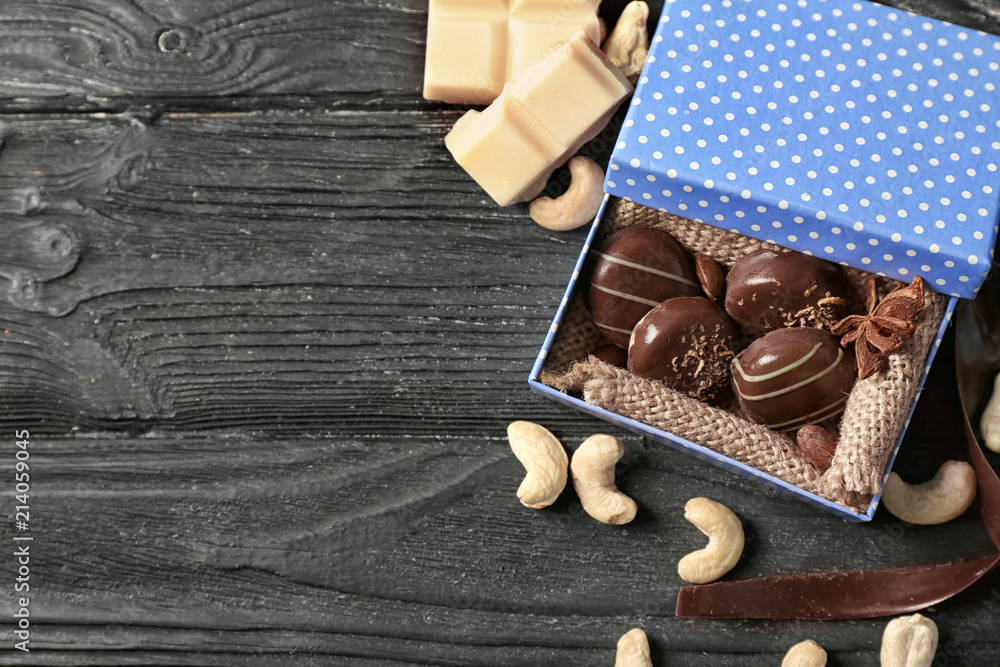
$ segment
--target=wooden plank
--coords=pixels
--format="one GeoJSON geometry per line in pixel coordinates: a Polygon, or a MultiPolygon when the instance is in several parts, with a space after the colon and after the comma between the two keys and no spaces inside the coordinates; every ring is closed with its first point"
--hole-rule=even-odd
{"type": "Polygon", "coordinates": [[[426,4],[415,0],[353,0],[349,2],[316,2],[312,0],[229,0],[222,2],[184,0],[132,2],[128,0],[64,0],[56,3],[31,0],[0,5],[0,95],[6,109],[116,109],[168,103],[171,108],[199,107],[227,98],[243,109],[261,108],[259,98],[268,98],[272,106],[313,104],[318,96],[339,104],[352,99],[358,104],[396,104],[399,99],[414,99],[413,83],[422,80],[426,4]]]}
{"type": "Polygon", "coordinates": [[[4,125],[0,164],[0,215],[12,224],[10,241],[0,253],[7,303],[0,307],[5,343],[0,356],[5,371],[2,410],[12,422],[25,418],[62,432],[156,423],[157,427],[322,429],[333,419],[358,431],[389,427],[403,414],[424,414],[430,429],[445,409],[432,397],[447,393],[449,411],[477,420],[493,400],[475,392],[498,373],[515,406],[534,400],[520,390],[582,243],[582,231],[562,236],[533,225],[522,206],[499,209],[453,164],[441,141],[454,114],[312,112],[208,116],[171,115],[151,125],[129,117],[10,118],[4,125]]]}
{"type": "MultiPolygon", "coordinates": [[[[943,544],[931,544],[924,529],[889,530],[891,523],[857,527],[630,435],[619,475],[620,486],[638,501],[643,512],[634,524],[620,528],[599,525],[582,512],[571,491],[547,512],[523,509],[513,494],[522,473],[500,430],[479,438],[456,434],[445,425],[440,436],[309,437],[276,441],[248,436],[34,439],[33,520],[42,539],[33,544],[32,581],[38,583],[31,610],[40,620],[32,645],[68,660],[75,650],[82,664],[243,664],[250,654],[300,654],[371,659],[373,664],[611,664],[617,637],[631,626],[644,626],[652,639],[658,664],[774,665],[788,646],[805,636],[815,637],[847,666],[874,662],[885,620],[838,622],[712,622],[673,618],[677,560],[705,539],[681,517],[685,498],[704,493],[736,507],[748,529],[748,551],[733,576],[922,562],[987,547],[988,539],[972,518],[932,529],[943,544]]],[[[994,634],[979,632],[995,618],[992,593],[985,587],[932,613],[959,664],[993,655],[1000,647],[994,634]]],[[[584,422],[555,430],[572,448],[594,427],[584,422]]],[[[10,618],[10,600],[4,600],[1,615],[10,618]]]]}
{"type": "MultiPolygon", "coordinates": [[[[441,104],[423,102],[421,91],[426,25],[426,2],[419,0],[342,0],[330,3],[311,0],[146,0],[139,2],[127,0],[22,0],[0,4],[0,112],[36,110],[252,110],[264,108],[444,108],[441,104]]],[[[888,0],[887,4],[984,31],[998,31],[1000,0],[888,0]]],[[[612,26],[626,0],[605,0],[600,12],[612,26]]],[[[653,25],[663,3],[655,0],[650,5],[653,25]]]]}

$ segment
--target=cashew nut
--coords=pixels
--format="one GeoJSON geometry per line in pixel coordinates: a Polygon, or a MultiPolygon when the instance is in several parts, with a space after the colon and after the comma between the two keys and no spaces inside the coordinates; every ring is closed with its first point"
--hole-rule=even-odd
{"type": "Polygon", "coordinates": [[[681,578],[688,582],[698,584],[708,583],[719,579],[734,567],[742,555],[745,539],[742,524],[736,515],[726,506],[707,498],[700,497],[689,500],[685,507],[685,518],[710,538],[707,548],[687,554],[678,562],[678,572],[681,578]]]}
{"type": "Polygon", "coordinates": [[[827,653],[819,644],[812,640],[806,640],[792,646],[785,655],[781,663],[781,667],[825,667],[827,663],[827,653]]]}
{"type": "Polygon", "coordinates": [[[615,667],[652,667],[649,643],[646,635],[642,629],[635,628],[623,635],[618,641],[615,667]]]}
{"type": "Polygon", "coordinates": [[[910,485],[905,482],[895,473],[890,473],[882,494],[882,501],[889,512],[898,518],[910,523],[922,525],[934,525],[944,523],[958,517],[971,505],[977,494],[977,477],[974,469],[969,463],[962,461],[947,461],[939,469],[934,478],[927,482],[917,485],[910,485]]]}
{"type": "Polygon", "coordinates": [[[633,521],[637,511],[637,505],[631,498],[619,491],[615,483],[615,465],[624,453],[624,447],[618,438],[608,435],[596,434],[584,441],[573,455],[570,467],[574,487],[580,499],[583,509],[593,518],[603,523],[619,525],[633,521]]]}
{"type": "Polygon", "coordinates": [[[551,432],[536,423],[525,421],[515,421],[508,425],[508,439],[512,450],[527,472],[517,492],[517,496],[525,506],[537,509],[546,507],[554,503],[566,485],[567,479],[568,457],[562,444],[551,432]]]}
{"type": "Polygon", "coordinates": [[[933,663],[938,643],[938,629],[934,622],[919,614],[894,619],[888,623],[884,631],[881,649],[881,667],[930,667],[933,663]]]}
{"type": "Polygon", "coordinates": [[[987,448],[995,452],[1000,452],[1000,373],[998,373],[994,382],[993,393],[986,407],[981,419],[981,431],[987,448]]]}
{"type": "Polygon", "coordinates": [[[603,50],[609,59],[635,84],[646,60],[649,48],[647,25],[649,10],[647,3],[640,0],[634,0],[625,6],[619,18],[603,46],[603,50]]]}
{"type": "Polygon", "coordinates": [[[562,195],[555,199],[548,197],[540,197],[532,202],[529,207],[529,213],[532,219],[541,226],[554,231],[568,231],[579,227],[593,220],[604,197],[603,186],[605,175],[603,169],[591,159],[584,156],[575,156],[568,163],[571,179],[570,185],[562,195]]]}

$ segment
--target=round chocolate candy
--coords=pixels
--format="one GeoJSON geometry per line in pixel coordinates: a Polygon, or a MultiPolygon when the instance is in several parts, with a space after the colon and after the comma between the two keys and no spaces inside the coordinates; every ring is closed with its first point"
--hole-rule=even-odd
{"type": "Polygon", "coordinates": [[[733,360],[732,383],[741,407],[749,418],[779,431],[794,431],[808,424],[815,424],[835,417],[843,411],[856,377],[857,371],[853,355],[846,354],[834,335],[824,330],[806,327],[792,327],[774,331],[756,340],[733,360]]]}
{"type": "Polygon", "coordinates": [[[719,306],[706,297],[676,297],[665,301],[645,314],[634,328],[628,352],[628,370],[635,375],[661,381],[668,386],[700,400],[710,400],[728,380],[731,362],[737,348],[738,328],[719,306]]]}
{"type": "Polygon", "coordinates": [[[848,289],[846,278],[840,266],[815,257],[795,252],[785,252],[763,249],[745,256],[733,265],[726,279],[725,308],[732,318],[753,338],[783,327],[800,326],[830,328],[843,317],[848,289]]]}
{"type": "Polygon", "coordinates": [[[668,234],[648,227],[632,226],[620,230],[609,236],[594,253],[597,259],[592,274],[589,293],[589,306],[592,319],[607,339],[620,347],[627,347],[634,326],[650,309],[667,299],[680,296],[695,296],[702,293],[691,262],[679,244],[668,234]]]}

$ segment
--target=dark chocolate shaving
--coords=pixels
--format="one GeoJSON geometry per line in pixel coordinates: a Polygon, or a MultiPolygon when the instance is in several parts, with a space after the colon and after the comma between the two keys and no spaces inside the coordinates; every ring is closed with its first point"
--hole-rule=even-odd
{"type": "Polygon", "coordinates": [[[966,431],[970,446],[970,460],[976,471],[978,482],[979,500],[981,507],[981,515],[985,525],[996,547],[1000,550],[1000,480],[990,465],[978,444],[966,414],[966,431]]]}
{"type": "Polygon", "coordinates": [[[961,303],[954,317],[956,340],[956,372],[971,462],[975,468],[979,482],[979,496],[983,521],[995,545],[1000,549],[1000,480],[994,472],[977,441],[973,424],[977,424],[991,392],[994,378],[1000,370],[1000,254],[995,254],[993,270],[974,300],[961,303]]]}
{"type": "MultiPolygon", "coordinates": [[[[963,559],[943,564],[876,570],[774,577],[681,588],[675,613],[679,617],[803,619],[824,620],[880,617],[914,612],[948,599],[969,587],[1000,565],[1000,553],[969,560],[963,559]]],[[[970,459],[977,473],[981,515],[995,545],[1000,549],[1000,480],[983,453],[970,423],[982,405],[967,397],[982,381],[982,373],[996,372],[995,360],[998,353],[995,337],[1000,327],[1000,277],[995,270],[992,279],[983,287],[975,301],[985,300],[989,305],[978,309],[976,303],[964,305],[956,324],[958,376],[970,459]]]]}
{"type": "Polygon", "coordinates": [[[945,600],[970,586],[1000,563],[1000,553],[989,556],[935,565],[876,570],[774,577],[685,587],[679,593],[676,613],[678,617],[794,619],[821,620],[866,618],[911,613],[945,600]]]}

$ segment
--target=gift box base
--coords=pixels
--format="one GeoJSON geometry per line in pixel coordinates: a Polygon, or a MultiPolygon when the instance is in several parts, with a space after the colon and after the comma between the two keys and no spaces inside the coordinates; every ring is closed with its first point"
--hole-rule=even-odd
{"type": "MultiPolygon", "coordinates": [[[[898,433],[891,441],[891,450],[878,480],[878,492],[863,495],[853,502],[837,501],[793,483],[690,439],[593,404],[550,385],[552,378],[544,378],[547,363],[553,362],[550,354],[582,283],[584,264],[591,247],[598,239],[607,218],[617,214],[623,202],[606,197],[590,230],[558,309],[532,368],[528,381],[533,392],[603,420],[658,443],[663,444],[762,484],[767,487],[853,522],[866,522],[872,519],[879,503],[881,489],[890,471],[932,361],[944,332],[950,321],[957,299],[933,294],[932,301],[942,311],[939,322],[930,319],[924,324],[925,332],[934,334],[921,368],[912,369],[916,386],[912,400],[898,411],[902,423],[898,433]]],[[[706,227],[706,234],[726,235],[731,233],[706,227]]],[[[626,373],[608,368],[609,377],[621,377],[626,373]]],[[[721,237],[722,244],[734,245],[728,237],[721,237]]],[[[745,424],[750,428],[763,429],[757,425],[745,424]]],[[[780,436],[774,435],[777,443],[781,445],[780,436]]],[[[809,484],[818,483],[823,480],[811,480],[809,484]]],[[[733,420],[738,420],[732,415],[726,415],[733,420]]],[[[654,216],[658,213],[647,211],[654,216]]]]}

